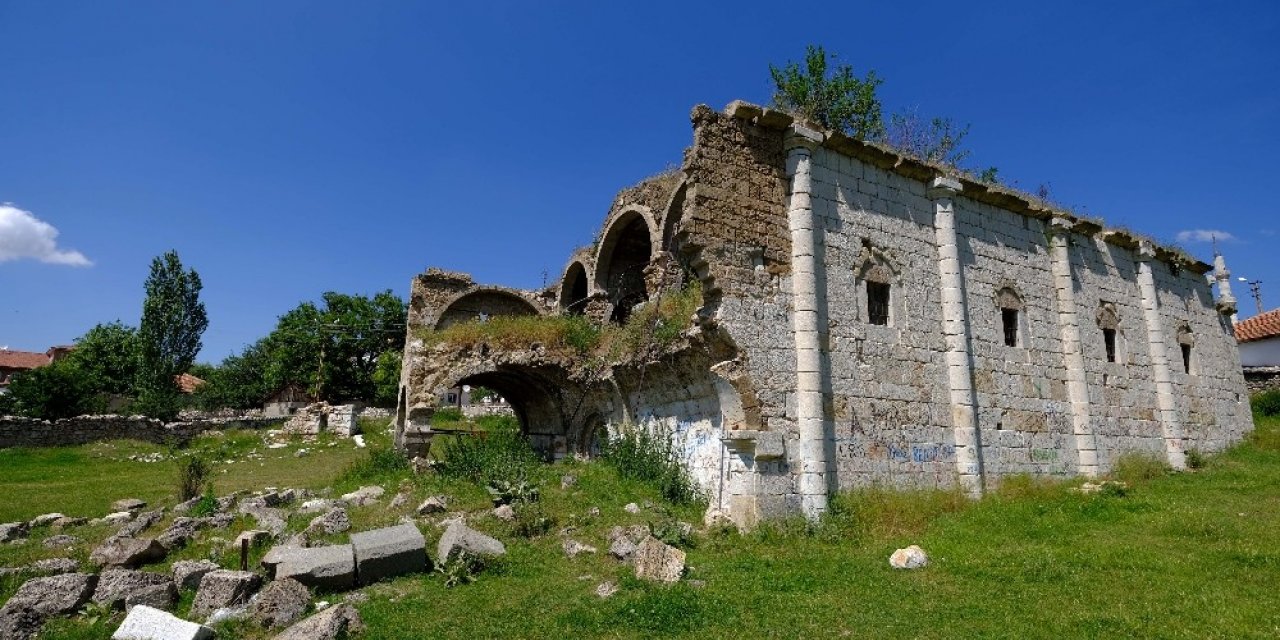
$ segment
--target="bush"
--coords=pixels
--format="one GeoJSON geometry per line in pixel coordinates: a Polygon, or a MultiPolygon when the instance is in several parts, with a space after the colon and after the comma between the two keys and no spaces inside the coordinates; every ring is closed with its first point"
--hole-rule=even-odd
{"type": "Polygon", "coordinates": [[[1186,449],[1185,456],[1186,466],[1190,469],[1196,470],[1203,469],[1207,464],[1207,457],[1197,449],[1186,449]]]}
{"type": "Polygon", "coordinates": [[[180,459],[179,466],[179,495],[182,502],[204,494],[210,470],[206,461],[199,456],[189,455],[180,459]]]}
{"type": "Polygon", "coordinates": [[[93,380],[74,360],[67,358],[52,363],[46,366],[15,374],[9,388],[9,413],[47,420],[53,420],[98,412],[103,404],[96,393],[93,380]]]}
{"type": "Polygon", "coordinates": [[[602,458],[616,469],[620,476],[652,484],[659,490],[663,498],[674,504],[688,504],[699,501],[702,497],[685,466],[681,462],[670,437],[664,433],[655,434],[645,429],[625,424],[618,436],[609,439],[602,449],[602,458]]]}
{"type": "Polygon", "coordinates": [[[556,519],[547,513],[539,503],[525,503],[515,509],[515,520],[512,527],[515,534],[525,538],[534,538],[548,533],[556,524],[556,519]]]}
{"type": "Polygon", "coordinates": [[[1254,395],[1251,399],[1251,405],[1254,413],[1261,416],[1270,417],[1280,416],[1280,389],[1274,389],[1254,395]]]}
{"type": "Polygon", "coordinates": [[[521,482],[527,478],[531,469],[541,461],[525,437],[521,434],[517,423],[511,417],[502,420],[487,422],[493,426],[490,430],[457,437],[444,450],[435,470],[444,477],[463,479],[485,486],[521,482]]]}

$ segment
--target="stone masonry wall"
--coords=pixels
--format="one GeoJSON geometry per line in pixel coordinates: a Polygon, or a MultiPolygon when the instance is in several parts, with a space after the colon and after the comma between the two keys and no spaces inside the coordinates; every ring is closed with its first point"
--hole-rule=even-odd
{"type": "Polygon", "coordinates": [[[81,416],[53,421],[13,416],[0,416],[0,448],[25,447],[69,446],[116,439],[131,439],[163,444],[175,441],[186,441],[204,431],[219,429],[258,429],[277,424],[280,420],[260,417],[234,418],[214,418],[165,424],[161,421],[140,416],[101,415],[97,416],[81,416]]]}

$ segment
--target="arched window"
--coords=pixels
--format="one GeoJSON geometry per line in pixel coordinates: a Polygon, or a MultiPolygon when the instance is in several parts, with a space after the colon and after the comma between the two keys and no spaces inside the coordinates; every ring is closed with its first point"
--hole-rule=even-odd
{"type": "Polygon", "coordinates": [[[560,298],[560,306],[563,311],[572,315],[580,315],[584,313],[589,291],[586,270],[581,262],[574,262],[566,271],[561,287],[560,298]]]}
{"type": "Polygon", "coordinates": [[[633,307],[647,300],[647,295],[644,270],[653,257],[651,230],[647,215],[638,210],[632,209],[617,217],[604,235],[596,262],[596,281],[599,288],[607,293],[609,301],[613,306],[611,320],[618,323],[625,322],[633,307]]]}

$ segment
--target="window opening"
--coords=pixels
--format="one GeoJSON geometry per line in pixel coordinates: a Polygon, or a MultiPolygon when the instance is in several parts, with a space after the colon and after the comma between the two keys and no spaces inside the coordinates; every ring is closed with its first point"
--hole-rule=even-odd
{"type": "Polygon", "coordinates": [[[1107,358],[1107,362],[1114,363],[1117,361],[1116,354],[1116,329],[1104,328],[1103,333],[1107,358]]]}
{"type": "Polygon", "coordinates": [[[878,282],[866,282],[867,291],[868,319],[869,324],[887,326],[889,321],[890,295],[890,284],[878,282]]]}
{"type": "Polygon", "coordinates": [[[1184,373],[1191,374],[1191,364],[1192,348],[1190,344],[1184,344],[1186,343],[1180,345],[1181,349],[1182,357],[1184,368],[1184,373]]]}
{"type": "Polygon", "coordinates": [[[1004,341],[1005,345],[1011,347],[1018,347],[1018,309],[1002,308],[1002,315],[1004,341]]]}

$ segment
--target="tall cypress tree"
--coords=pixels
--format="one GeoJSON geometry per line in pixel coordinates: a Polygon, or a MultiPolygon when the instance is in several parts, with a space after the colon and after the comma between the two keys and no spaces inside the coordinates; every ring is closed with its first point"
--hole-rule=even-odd
{"type": "Polygon", "coordinates": [[[139,360],[137,409],[147,415],[169,421],[177,416],[179,392],[175,378],[190,367],[202,345],[201,337],[208,324],[204,305],[198,300],[202,285],[198,274],[193,270],[184,271],[176,251],[171,251],[153,260],[150,273],[145,283],[146,296],[138,336],[139,360]]]}

